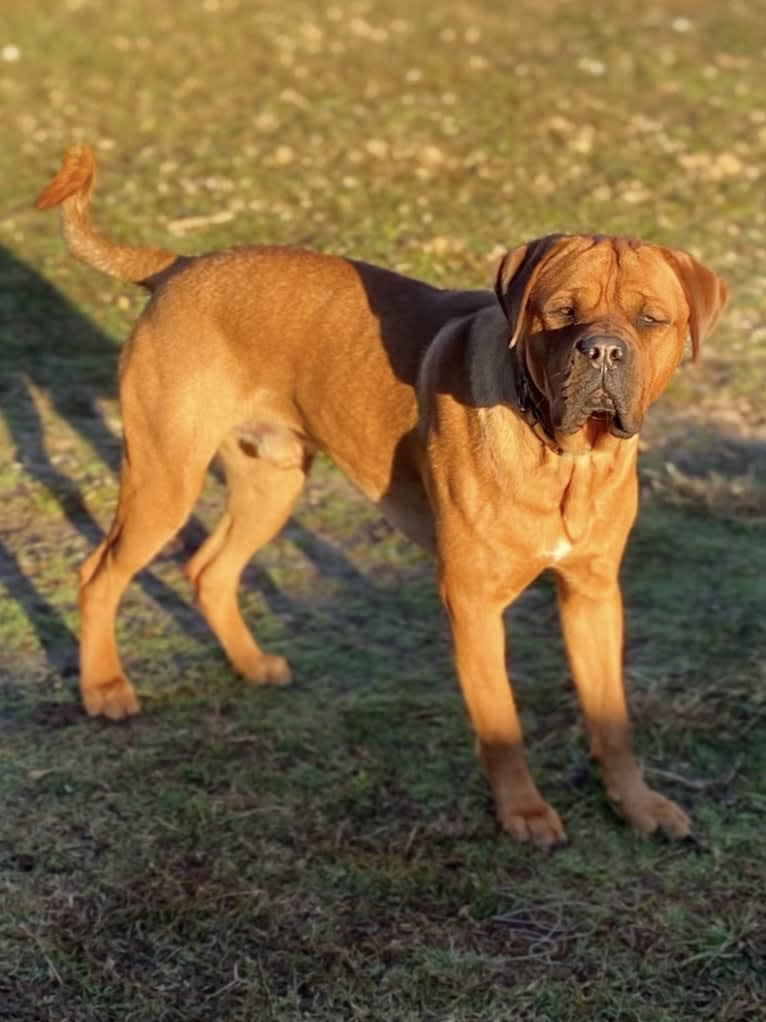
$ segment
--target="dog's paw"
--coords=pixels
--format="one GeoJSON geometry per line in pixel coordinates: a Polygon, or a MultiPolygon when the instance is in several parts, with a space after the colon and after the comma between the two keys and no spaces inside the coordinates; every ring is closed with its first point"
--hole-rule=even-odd
{"type": "Polygon", "coordinates": [[[639,789],[632,791],[625,797],[614,797],[612,794],[610,799],[615,809],[635,830],[648,835],[658,832],[673,840],[679,840],[689,837],[693,824],[687,813],[673,801],[661,795],[642,783],[639,789]]]}
{"type": "Polygon", "coordinates": [[[280,656],[262,653],[250,660],[247,664],[240,667],[240,672],[250,683],[255,684],[288,685],[292,679],[291,669],[286,659],[280,656]]]}
{"type": "Polygon", "coordinates": [[[119,675],[103,683],[82,685],[81,690],[83,704],[86,712],[90,716],[103,716],[112,720],[118,720],[137,714],[140,709],[139,700],[132,685],[124,675],[119,675]]]}
{"type": "Polygon", "coordinates": [[[567,836],[558,813],[547,803],[541,799],[539,802],[516,807],[510,806],[498,810],[498,819],[502,828],[516,840],[523,843],[531,843],[540,848],[546,850],[567,842],[567,836]]]}

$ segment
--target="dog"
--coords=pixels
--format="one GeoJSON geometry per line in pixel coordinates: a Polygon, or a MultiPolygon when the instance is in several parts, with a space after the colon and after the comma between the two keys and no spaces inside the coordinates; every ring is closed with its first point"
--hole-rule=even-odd
{"type": "Polygon", "coordinates": [[[503,610],[546,568],[555,573],[562,626],[571,669],[610,801],[634,829],[683,839],[692,825],[683,809],[647,786],[632,749],[622,670],[623,616],[618,566],[637,511],[637,439],[647,409],[664,390],[690,338],[694,356],[726,306],[727,286],[687,252],[614,236],[554,234],[520,245],[502,258],[493,290],[444,290],[361,261],[289,247],[238,247],[196,257],[114,242],[92,228],[89,211],[96,164],[90,146],[70,146],[61,169],[36,200],[38,208],[61,207],[64,237],[73,255],[93,268],[145,288],[152,294],[121,355],[120,390],[124,436],[118,505],[110,531],[80,569],[81,693],[86,713],[120,719],[139,711],[137,696],[121,665],[114,634],[116,610],[127,584],[180,529],[190,514],[212,459],[220,457],[229,490],[223,518],[186,567],[199,605],[236,671],[253,683],[284,684],[291,679],[287,661],[260,648],[240,615],[236,590],[244,565],[286,523],[317,452],[326,452],[392,524],[436,557],[439,589],[451,626],[457,671],[502,829],[546,849],[566,839],[559,815],[542,797],[528,770],[519,719],[506,672],[503,610]]]}

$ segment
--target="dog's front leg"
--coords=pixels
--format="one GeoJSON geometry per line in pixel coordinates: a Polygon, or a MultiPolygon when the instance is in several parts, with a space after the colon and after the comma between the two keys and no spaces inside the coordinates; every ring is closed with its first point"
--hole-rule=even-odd
{"type": "Polygon", "coordinates": [[[441,593],[449,617],[454,643],[457,668],[463,693],[478,740],[479,757],[492,789],[501,826],[519,841],[529,841],[546,848],[567,840],[558,814],[541,796],[528,770],[523,745],[522,729],[506,672],[505,657],[505,633],[502,613],[507,602],[487,592],[466,591],[463,582],[442,571],[441,593]]]}
{"type": "Polygon", "coordinates": [[[633,753],[622,671],[623,613],[621,593],[616,573],[616,558],[608,563],[605,559],[585,558],[580,562],[562,567],[557,576],[560,615],[571,669],[591,735],[592,754],[602,767],[608,797],[617,810],[639,831],[651,833],[659,829],[671,838],[682,838],[689,834],[691,823],[685,812],[673,802],[648,787],[633,753]],[[604,570],[607,563],[614,564],[614,570],[604,570]]]}

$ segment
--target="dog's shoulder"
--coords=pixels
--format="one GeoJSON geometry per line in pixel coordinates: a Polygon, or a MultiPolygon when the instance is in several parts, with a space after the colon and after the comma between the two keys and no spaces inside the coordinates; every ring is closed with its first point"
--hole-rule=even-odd
{"type": "MultiPolygon", "coordinates": [[[[507,341],[504,319],[496,303],[487,302],[467,314],[453,316],[446,321],[430,343],[421,364],[417,386],[421,415],[432,406],[437,396],[447,397],[466,408],[490,407],[502,402],[506,371],[507,341]]],[[[483,293],[465,293],[479,295],[483,293]]]]}

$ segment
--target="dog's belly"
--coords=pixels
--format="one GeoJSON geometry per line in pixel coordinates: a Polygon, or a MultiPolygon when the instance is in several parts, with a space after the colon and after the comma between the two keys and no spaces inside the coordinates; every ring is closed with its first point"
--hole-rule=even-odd
{"type": "Polygon", "coordinates": [[[432,514],[429,503],[422,485],[418,487],[398,487],[388,493],[376,502],[387,521],[428,553],[432,554],[436,553],[436,540],[432,514]]]}
{"type": "MultiPolygon", "coordinates": [[[[409,460],[410,453],[406,440],[390,458],[393,468],[389,468],[384,482],[378,473],[368,471],[375,465],[362,466],[327,451],[339,467],[366,497],[376,505],[389,523],[400,531],[409,539],[432,554],[436,549],[435,532],[431,510],[425,489],[416,468],[409,460]]],[[[238,426],[234,434],[241,450],[244,454],[261,459],[279,468],[295,468],[304,464],[306,451],[312,446],[295,429],[271,418],[267,420],[255,418],[238,426]]]]}
{"type": "Polygon", "coordinates": [[[337,466],[364,495],[375,504],[389,523],[409,539],[433,555],[436,551],[436,537],[431,506],[421,478],[414,464],[403,459],[401,449],[398,456],[393,454],[388,470],[381,473],[368,471],[372,466],[355,464],[331,451],[326,451],[337,466]]]}
{"type": "Polygon", "coordinates": [[[437,545],[432,510],[419,468],[418,442],[414,432],[408,432],[393,444],[385,443],[382,437],[375,447],[377,457],[349,457],[350,450],[326,450],[329,455],[347,476],[379,509],[389,523],[429,553],[435,553],[437,545]]]}

